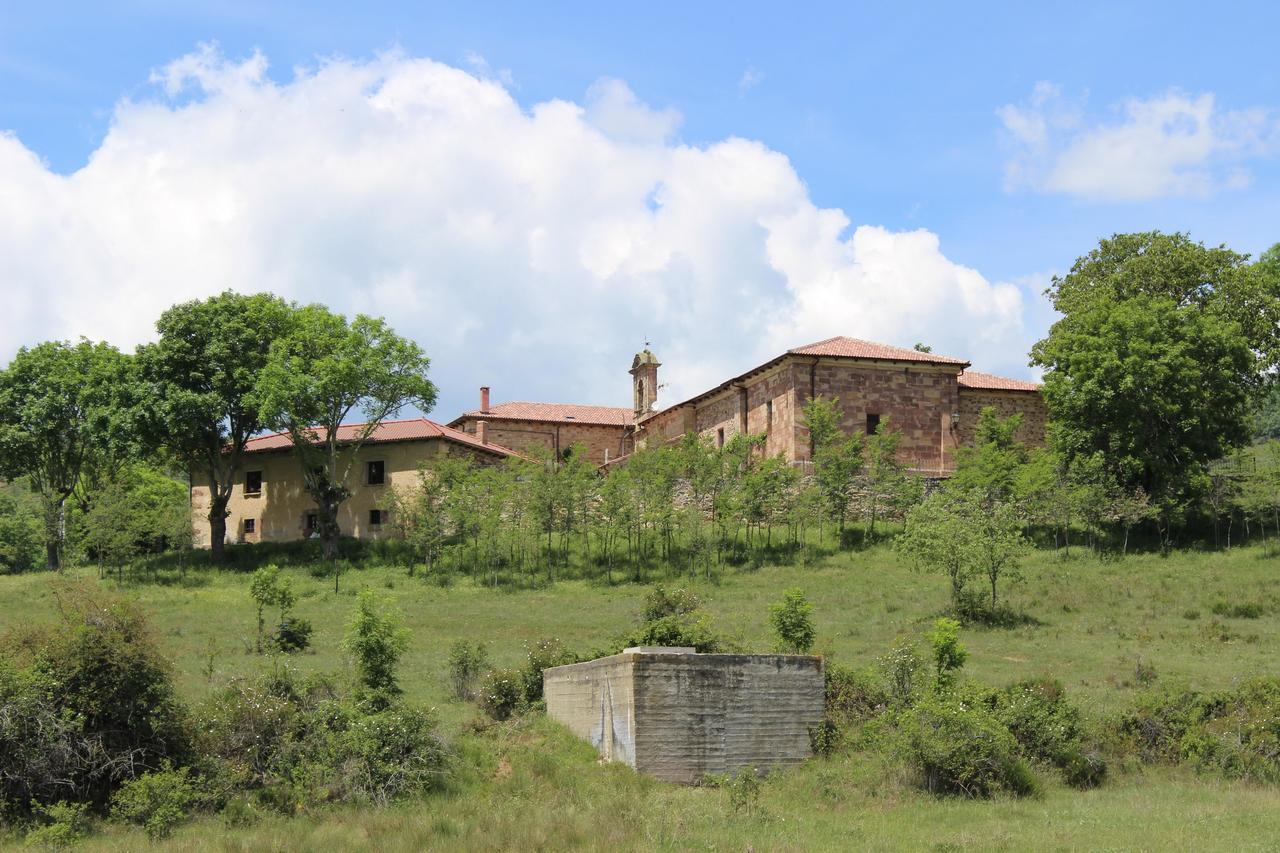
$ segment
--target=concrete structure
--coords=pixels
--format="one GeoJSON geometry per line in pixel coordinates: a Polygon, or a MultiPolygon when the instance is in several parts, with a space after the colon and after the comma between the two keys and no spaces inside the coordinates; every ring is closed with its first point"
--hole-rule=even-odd
{"type": "Polygon", "coordinates": [[[693,649],[640,647],[588,662],[545,669],[544,692],[548,715],[597,747],[603,760],[623,762],[644,773],[672,782],[693,783],[708,774],[732,773],[744,767],[761,768],[798,764],[810,754],[809,730],[822,720],[824,709],[823,661],[819,656],[696,654],[693,649]]]}
{"type": "Polygon", "coordinates": [[[489,441],[535,456],[561,457],[575,444],[583,445],[588,459],[599,465],[632,452],[631,429],[634,418],[632,410],[620,407],[517,401],[490,405],[490,390],[487,386],[480,389],[480,408],[465,413],[452,421],[450,427],[474,436],[485,429],[489,441]]]}
{"type": "MultiPolygon", "coordinates": [[[[358,450],[350,468],[350,497],[341,505],[338,522],[343,535],[374,539],[390,534],[391,490],[416,484],[419,464],[443,454],[465,454],[483,463],[496,463],[516,454],[508,448],[422,418],[382,423],[358,450]]],[[[299,460],[286,434],[270,434],[249,440],[243,466],[228,503],[227,540],[233,542],[284,541],[311,538],[316,525],[316,506],[305,489],[299,460]]],[[[198,473],[192,473],[191,508],[196,547],[210,547],[209,484],[198,473]]],[[[357,435],[363,424],[342,425],[338,438],[357,435]]]]}
{"type": "Polygon", "coordinates": [[[978,414],[983,406],[994,405],[1002,416],[1020,412],[1024,418],[1019,438],[1031,444],[1043,444],[1046,417],[1044,404],[1036,384],[972,371],[964,359],[838,336],[794,349],[694,397],[655,412],[648,390],[657,387],[657,360],[647,350],[637,356],[631,371],[637,410],[633,441],[637,447],[677,441],[691,431],[721,445],[738,433],[766,434],[765,454],[782,455],[790,462],[807,462],[812,454],[802,409],[808,401],[818,396],[838,399],[844,415],[844,431],[871,433],[883,422],[902,434],[898,461],[919,473],[943,477],[955,469],[955,447],[972,442],[978,414]]]}

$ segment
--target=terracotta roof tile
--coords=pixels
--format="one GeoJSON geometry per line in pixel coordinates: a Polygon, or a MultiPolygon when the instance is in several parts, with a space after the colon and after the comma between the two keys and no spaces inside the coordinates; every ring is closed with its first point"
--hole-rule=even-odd
{"type": "MultiPolygon", "coordinates": [[[[485,444],[472,435],[424,418],[382,422],[367,439],[365,443],[417,440],[438,438],[505,456],[519,455],[508,448],[491,443],[485,444]]],[[[245,452],[258,452],[288,448],[292,445],[287,433],[274,433],[249,439],[245,452]]],[[[345,443],[352,441],[365,424],[342,424],[338,430],[338,442],[345,443]]]]}
{"type": "Polygon", "coordinates": [[[618,426],[631,425],[634,416],[632,409],[623,407],[515,401],[492,405],[487,413],[477,410],[469,411],[454,420],[454,425],[464,418],[497,419],[618,426]]]}
{"type": "Polygon", "coordinates": [[[968,360],[842,336],[838,336],[789,350],[791,354],[856,358],[879,360],[907,361],[954,365],[968,365],[968,360]]]}
{"type": "Polygon", "coordinates": [[[1023,380],[1013,379],[966,369],[958,378],[958,383],[961,388],[968,388],[986,390],[1001,390],[1034,392],[1039,391],[1041,386],[1036,383],[1023,380]]]}

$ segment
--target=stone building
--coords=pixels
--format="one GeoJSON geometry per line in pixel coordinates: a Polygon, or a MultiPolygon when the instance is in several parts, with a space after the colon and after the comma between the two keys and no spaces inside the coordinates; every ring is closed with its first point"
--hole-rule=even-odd
{"type": "Polygon", "coordinates": [[[843,430],[872,433],[884,423],[902,434],[899,461],[919,473],[944,476],[955,469],[954,449],[972,442],[979,411],[993,405],[1001,415],[1019,413],[1024,417],[1018,438],[1032,445],[1044,442],[1046,415],[1038,384],[968,370],[968,360],[845,337],[835,337],[790,350],[685,401],[654,411],[658,361],[647,349],[634,358],[632,368],[634,409],[633,444],[638,447],[677,441],[691,431],[722,445],[737,433],[765,434],[765,452],[798,463],[809,460],[811,449],[802,411],[804,404],[818,395],[837,399],[844,414],[843,430]]]}
{"type": "MultiPolygon", "coordinates": [[[[350,497],[341,505],[338,522],[343,535],[375,539],[389,534],[392,487],[415,485],[419,463],[446,454],[464,454],[484,463],[496,463],[517,454],[508,448],[423,418],[382,423],[351,458],[350,497]]],[[[233,542],[289,541],[312,537],[316,528],[316,507],[304,487],[300,462],[286,434],[269,434],[249,440],[243,466],[228,503],[227,538],[233,542]]],[[[196,547],[210,547],[208,514],[210,491],[208,482],[193,472],[191,492],[191,509],[196,547]]],[[[342,425],[339,441],[355,437],[363,424],[342,425]]]]}
{"type": "Polygon", "coordinates": [[[560,458],[576,443],[585,447],[588,459],[599,465],[632,452],[631,432],[634,420],[632,410],[621,407],[516,401],[490,405],[490,388],[481,387],[479,408],[465,413],[452,421],[450,427],[472,435],[486,433],[488,440],[526,453],[535,457],[544,455],[560,458]]]}

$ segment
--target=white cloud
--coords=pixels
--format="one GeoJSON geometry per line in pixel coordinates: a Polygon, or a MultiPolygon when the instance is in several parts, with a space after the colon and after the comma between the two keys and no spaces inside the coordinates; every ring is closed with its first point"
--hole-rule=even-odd
{"type": "Polygon", "coordinates": [[[1024,105],[1006,105],[996,110],[1014,150],[1005,168],[1005,190],[1029,189],[1102,200],[1136,201],[1173,196],[1205,196],[1222,189],[1238,189],[1251,181],[1242,161],[1274,153],[1280,140],[1280,118],[1263,108],[1233,111],[1218,108],[1213,94],[1190,95],[1174,91],[1144,99],[1131,97],[1116,108],[1117,119],[1107,122],[1087,119],[1084,111],[1085,99],[1067,100],[1056,85],[1040,82],[1024,105]]]}
{"type": "Polygon", "coordinates": [[[629,403],[629,359],[648,337],[664,361],[667,405],[788,348],[840,332],[906,345],[920,339],[993,369],[1017,370],[1025,361],[1022,291],[949,261],[927,230],[897,233],[864,224],[848,235],[849,218],[840,210],[817,208],[786,157],[757,142],[734,138],[695,147],[677,141],[678,112],[645,106],[622,81],[603,80],[579,103],[555,99],[523,108],[500,79],[394,53],[362,62],[331,60],[275,82],[260,54],[235,63],[204,47],[157,72],[157,98],[118,104],[109,133],[86,165],[72,175],[53,174],[13,135],[0,136],[0,276],[7,295],[0,319],[0,358],[38,340],[86,335],[130,347],[152,336],[155,317],[170,304],[231,288],[327,303],[338,311],[378,313],[427,349],[442,396],[437,416],[445,418],[472,404],[476,385],[492,384],[496,398],[629,403]]]}

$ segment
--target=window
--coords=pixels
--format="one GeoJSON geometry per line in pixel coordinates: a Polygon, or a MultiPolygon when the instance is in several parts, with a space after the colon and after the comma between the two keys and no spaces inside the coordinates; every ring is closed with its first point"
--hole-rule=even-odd
{"type": "Polygon", "coordinates": [[[719,428],[717,431],[717,447],[723,448],[725,441],[725,432],[724,428],[719,428]]]}
{"type": "Polygon", "coordinates": [[[256,519],[251,518],[246,518],[243,522],[245,535],[252,535],[256,533],[256,519]]]}
{"type": "Polygon", "coordinates": [[[866,416],[866,433],[869,435],[873,435],[877,433],[879,429],[881,417],[880,414],[872,413],[868,413],[866,416]]]}
{"type": "Polygon", "coordinates": [[[318,514],[315,512],[309,512],[305,514],[304,527],[304,534],[308,539],[316,533],[318,526],[318,514]]]}
{"type": "Polygon", "coordinates": [[[384,510],[378,509],[371,509],[369,512],[369,524],[372,526],[379,526],[387,520],[387,514],[384,510]]]}
{"type": "Polygon", "coordinates": [[[369,485],[383,485],[385,481],[385,474],[384,463],[381,459],[367,462],[367,469],[366,483],[369,485]]]}
{"type": "Polygon", "coordinates": [[[244,489],[245,495],[257,495],[261,494],[263,478],[261,470],[256,471],[249,471],[245,473],[244,489]]]}
{"type": "Polygon", "coordinates": [[[772,429],[773,418],[773,402],[771,400],[766,402],[766,432],[772,429]]]}

